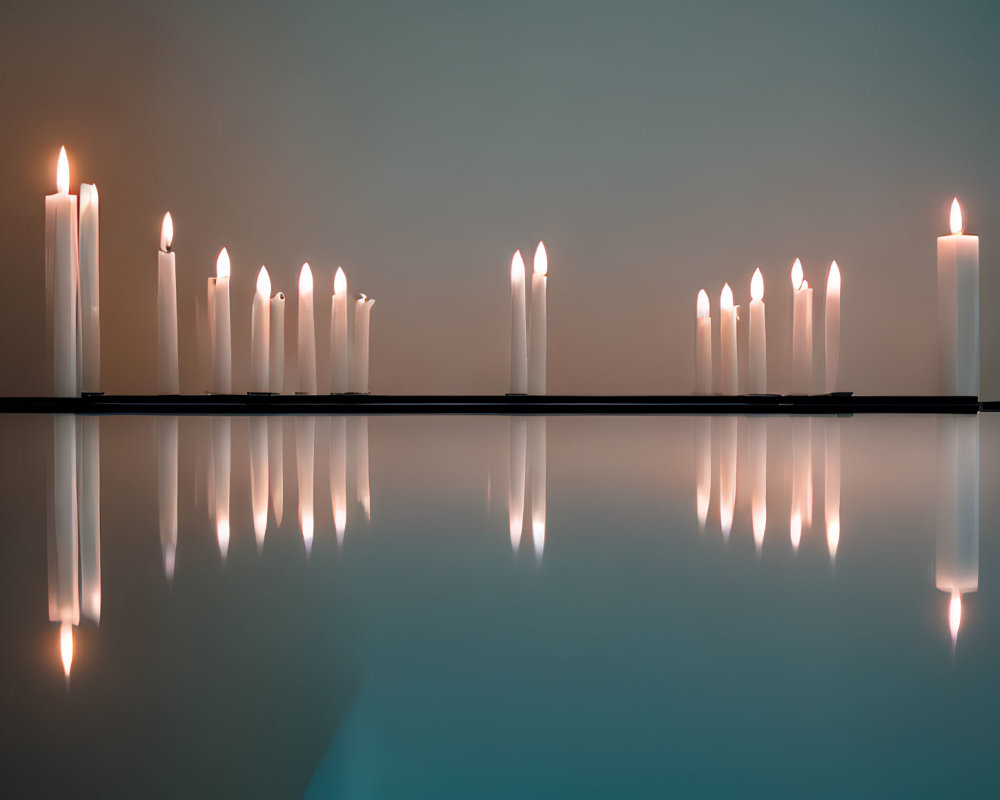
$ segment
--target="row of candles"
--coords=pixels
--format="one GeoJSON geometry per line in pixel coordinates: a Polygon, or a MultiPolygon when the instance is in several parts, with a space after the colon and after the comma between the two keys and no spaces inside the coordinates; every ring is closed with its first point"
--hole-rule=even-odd
{"type": "MultiPolygon", "coordinates": [[[[57,193],[46,197],[45,250],[47,311],[52,327],[52,350],[55,396],[68,397],[100,392],[99,212],[97,185],[81,184],[78,210],[77,196],[70,193],[70,172],[66,150],[61,148],[57,165],[57,193]]],[[[370,346],[370,318],[374,300],[360,293],[353,304],[353,326],[349,321],[350,307],[346,274],[340,266],[334,275],[331,302],[331,392],[336,393],[368,393],[370,346]]],[[[266,266],[262,266],[257,277],[251,317],[251,393],[280,393],[284,391],[285,295],[280,291],[271,296],[271,281],[266,266]]],[[[166,395],[179,395],[178,308],[173,219],[168,211],[162,220],[158,261],[157,337],[159,393],[166,395]]],[[[231,263],[227,248],[222,248],[216,262],[216,276],[208,278],[207,291],[211,361],[211,392],[223,394],[232,393],[231,263]]],[[[314,283],[311,265],[306,261],[299,271],[297,312],[298,393],[317,394],[316,334],[314,311],[314,283]]]]}

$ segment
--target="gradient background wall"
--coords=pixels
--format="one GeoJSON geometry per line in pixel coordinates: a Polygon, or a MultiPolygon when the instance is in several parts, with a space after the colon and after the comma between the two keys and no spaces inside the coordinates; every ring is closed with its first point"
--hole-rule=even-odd
{"type": "MultiPolygon", "coordinates": [[[[767,287],[772,385],[784,387],[792,259],[802,257],[810,284],[821,288],[830,259],[837,258],[845,279],[841,388],[862,392],[925,392],[934,390],[935,236],[946,231],[949,200],[959,194],[970,231],[982,235],[983,395],[1000,397],[1000,322],[991,311],[1000,295],[995,253],[1000,237],[1000,5],[993,2],[511,2],[91,3],[5,2],[0,13],[0,394],[48,393],[52,374],[44,358],[43,195],[54,191],[55,159],[61,143],[70,153],[73,183],[96,181],[101,192],[103,381],[106,392],[156,391],[156,250],[162,213],[174,213],[179,280],[183,391],[199,391],[194,308],[223,244],[233,256],[234,388],[247,389],[250,310],[256,271],[266,263],[276,287],[289,293],[288,332],[294,332],[295,274],[308,259],[326,296],[337,264],[345,266],[353,289],[374,295],[372,389],[379,392],[500,392],[507,387],[509,255],[544,238],[550,251],[549,382],[550,392],[688,392],[693,384],[693,320],[696,289],[708,287],[715,307],[725,279],[745,305],[752,268],[760,263],[767,287]]],[[[329,299],[317,301],[321,366],[328,351],[329,299]]]]}

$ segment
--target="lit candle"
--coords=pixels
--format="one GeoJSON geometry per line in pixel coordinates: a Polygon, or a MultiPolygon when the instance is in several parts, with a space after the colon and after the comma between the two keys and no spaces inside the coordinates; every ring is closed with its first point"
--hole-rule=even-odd
{"type": "Polygon", "coordinates": [[[353,376],[354,391],[364,394],[368,394],[369,378],[370,329],[370,316],[375,301],[364,294],[359,294],[355,305],[354,320],[354,341],[353,376]]]}
{"type": "Polygon", "coordinates": [[[271,284],[266,267],[262,266],[259,272],[256,284],[256,290],[252,308],[251,373],[251,391],[264,394],[269,391],[270,330],[271,284]]]}
{"type": "Polygon", "coordinates": [[[748,443],[752,476],[752,497],[751,502],[752,528],[755,545],[758,557],[761,553],[766,531],[767,509],[767,419],[753,416],[749,421],[748,443]]]}
{"type": "Polygon", "coordinates": [[[812,388],[812,292],[803,276],[801,261],[797,257],[791,269],[791,278],[793,290],[792,362],[792,390],[794,394],[809,395],[812,388]]]}
{"type": "Polygon", "coordinates": [[[546,395],[547,319],[547,253],[543,242],[540,242],[534,256],[531,292],[531,317],[529,339],[528,394],[546,395]]]}
{"type": "Polygon", "coordinates": [[[720,300],[720,393],[733,395],[738,394],[738,366],[737,331],[738,307],[733,305],[733,293],[727,282],[721,291],[720,300]]]}
{"type": "Polygon", "coordinates": [[[331,393],[344,393],[349,390],[350,358],[348,335],[348,311],[347,280],[342,267],[338,267],[333,281],[334,293],[332,299],[331,332],[331,393]]]}
{"type": "Polygon", "coordinates": [[[510,376],[510,394],[523,394],[527,392],[528,373],[527,352],[527,318],[525,277],[525,267],[521,254],[518,249],[512,258],[510,275],[511,281],[511,295],[512,311],[511,315],[510,376]]]}
{"type": "Polygon", "coordinates": [[[157,418],[158,450],[158,500],[160,540],[166,578],[171,583],[175,567],[178,524],[178,416],[162,416],[157,418]]]}
{"type": "Polygon", "coordinates": [[[331,417],[330,426],[330,478],[331,504],[335,530],[338,547],[342,545],[346,527],[347,511],[347,474],[346,419],[342,416],[331,417]]]}
{"type": "Polygon", "coordinates": [[[719,491],[720,525],[725,541],[728,541],[734,518],[736,491],[737,457],[737,448],[738,436],[737,419],[733,417],[724,417],[717,420],[720,437],[720,470],[719,491]]]}
{"type": "Polygon", "coordinates": [[[268,479],[268,422],[266,417],[250,417],[249,422],[250,448],[251,505],[255,535],[258,552],[262,551],[266,531],[269,488],[268,479]]]}
{"type": "Polygon", "coordinates": [[[223,394],[230,394],[232,390],[232,359],[230,293],[230,281],[231,265],[227,248],[222,248],[217,259],[217,269],[215,286],[213,295],[214,305],[214,344],[213,367],[213,392],[223,394]]]}
{"type": "Polygon", "coordinates": [[[696,306],[696,370],[695,393],[704,395],[711,393],[712,375],[712,335],[709,297],[704,289],[698,291],[696,306]]]}
{"type": "Polygon", "coordinates": [[[230,538],[230,518],[231,444],[231,418],[220,416],[212,419],[213,445],[213,484],[215,499],[214,509],[218,545],[223,562],[226,560],[230,538]]]}
{"type": "Polygon", "coordinates": [[[96,185],[83,183],[80,188],[79,232],[80,306],[81,347],[83,356],[81,390],[86,393],[96,393],[100,391],[100,308],[99,287],[100,283],[99,262],[99,199],[96,185]]]}
{"type": "Polygon", "coordinates": [[[158,256],[158,304],[157,308],[159,393],[167,395],[179,394],[178,330],[177,311],[175,255],[171,250],[174,231],[171,214],[167,212],[163,218],[158,256]]]}
{"type": "Polygon", "coordinates": [[[279,292],[270,299],[270,331],[269,354],[269,389],[271,393],[282,394],[284,387],[285,328],[285,296],[283,292],[279,292]]]}
{"type": "Polygon", "coordinates": [[[764,290],[763,278],[759,266],[752,275],[750,290],[751,294],[749,329],[749,394],[765,394],[767,390],[766,340],[766,327],[765,308],[763,300],[764,290]]]}
{"type": "Polygon", "coordinates": [[[699,530],[703,532],[706,526],[711,496],[712,478],[712,466],[711,419],[702,417],[695,420],[695,460],[696,482],[696,511],[698,519],[699,530]]]}
{"type": "Polygon", "coordinates": [[[313,277],[309,263],[304,263],[301,269],[298,284],[298,360],[299,382],[298,390],[300,394],[317,394],[316,366],[316,346],[313,303],[313,277]]]}
{"type": "Polygon", "coordinates": [[[50,310],[50,322],[53,332],[53,388],[55,396],[70,397],[79,395],[77,355],[77,326],[79,258],[77,227],[77,197],[69,194],[70,176],[65,148],[61,148],[57,168],[57,193],[46,197],[45,202],[46,215],[45,242],[47,296],[50,310]]]}
{"type": "Polygon", "coordinates": [[[835,561],[840,538],[841,459],[841,446],[840,421],[836,419],[828,419],[825,433],[824,502],[824,512],[828,550],[831,562],[835,561]]]}
{"type": "Polygon", "coordinates": [[[280,417],[274,416],[269,419],[268,478],[272,509],[274,514],[276,527],[280,527],[283,515],[283,500],[284,492],[283,479],[284,469],[283,421],[280,417]]]}
{"type": "Polygon", "coordinates": [[[523,529],[527,464],[527,418],[520,416],[510,416],[509,423],[510,472],[508,504],[509,526],[511,543],[514,553],[518,551],[523,529]]]}
{"type": "Polygon", "coordinates": [[[841,274],[836,261],[831,262],[826,289],[825,314],[825,391],[829,393],[836,391],[836,385],[839,367],[840,334],[841,291],[841,274]]]}
{"type": "Polygon", "coordinates": [[[314,533],[314,472],[315,450],[315,417],[301,417],[296,420],[295,428],[299,524],[303,539],[307,556],[311,553],[314,533]]]}
{"type": "Polygon", "coordinates": [[[978,396],[980,379],[979,346],[979,237],[964,234],[961,209],[956,197],[951,206],[951,234],[937,238],[938,258],[939,344],[940,390],[943,395],[978,396]]]}
{"type": "Polygon", "coordinates": [[[546,419],[543,415],[529,418],[529,433],[527,445],[527,456],[529,467],[531,494],[531,516],[533,541],[536,557],[540,561],[544,551],[546,531],[546,480],[547,466],[546,443],[547,436],[546,427],[546,419]]]}

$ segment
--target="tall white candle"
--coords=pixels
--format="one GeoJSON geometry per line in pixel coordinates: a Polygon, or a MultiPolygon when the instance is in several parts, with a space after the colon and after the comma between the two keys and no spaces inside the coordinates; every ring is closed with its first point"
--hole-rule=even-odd
{"type": "Polygon", "coordinates": [[[804,395],[810,394],[812,389],[812,293],[803,277],[801,261],[797,258],[792,266],[791,277],[793,293],[792,360],[792,393],[804,395]]]}
{"type": "Polygon", "coordinates": [[[364,394],[368,394],[369,388],[370,325],[370,315],[375,301],[364,294],[360,294],[356,300],[354,315],[354,356],[352,360],[353,368],[353,391],[364,394]]]}
{"type": "Polygon", "coordinates": [[[250,417],[249,422],[250,450],[251,506],[255,536],[258,552],[262,551],[267,526],[269,486],[268,481],[269,468],[268,449],[268,421],[266,417],[250,417]]]}
{"type": "Polygon", "coordinates": [[[251,365],[251,391],[264,393],[269,391],[270,335],[271,283],[266,267],[262,266],[259,272],[256,284],[256,290],[252,308],[251,365]]]}
{"type": "Polygon", "coordinates": [[[207,288],[206,292],[207,304],[207,318],[208,328],[207,355],[206,362],[208,367],[207,382],[207,391],[212,392],[212,382],[214,378],[215,329],[215,290],[217,279],[214,275],[207,278],[207,288]]]}
{"type": "Polygon", "coordinates": [[[766,328],[765,307],[763,300],[764,286],[762,275],[758,266],[752,276],[750,289],[751,295],[749,327],[749,394],[765,394],[767,390],[766,328]]]}
{"type": "Polygon", "coordinates": [[[540,242],[534,256],[531,292],[531,312],[529,337],[528,394],[546,395],[547,360],[547,272],[548,268],[547,253],[543,242],[540,242]]]}
{"type": "Polygon", "coordinates": [[[508,500],[509,527],[511,543],[514,553],[518,551],[523,529],[524,518],[527,466],[527,418],[520,416],[511,416],[509,422],[510,472],[508,500]]]}
{"type": "Polygon", "coordinates": [[[301,268],[298,284],[298,371],[299,375],[298,392],[302,394],[317,394],[316,364],[316,344],[313,303],[313,278],[310,265],[306,261],[301,268]]]}
{"type": "Polygon", "coordinates": [[[709,299],[706,290],[702,289],[698,291],[696,306],[696,369],[695,392],[702,395],[710,394],[712,390],[712,325],[709,299]]]}
{"type": "Polygon", "coordinates": [[[733,293],[727,282],[721,291],[720,300],[720,393],[732,395],[738,394],[738,378],[739,374],[738,365],[737,332],[738,307],[733,305],[733,293]]]}
{"type": "Polygon", "coordinates": [[[980,379],[979,338],[979,237],[964,234],[961,210],[956,197],[951,206],[951,234],[937,238],[938,262],[939,348],[940,392],[947,395],[978,396],[980,379]]]}
{"type": "Polygon", "coordinates": [[[824,341],[825,349],[825,392],[835,392],[839,368],[841,296],[841,274],[835,259],[831,264],[828,276],[826,290],[824,323],[825,327],[824,341]]]}
{"type": "Polygon", "coordinates": [[[157,319],[158,341],[158,385],[160,394],[173,395],[179,394],[178,332],[175,255],[171,250],[174,231],[171,214],[167,212],[163,217],[158,255],[158,294],[157,319]]]}
{"type": "Polygon", "coordinates": [[[158,503],[160,540],[166,578],[171,583],[175,568],[178,526],[178,416],[162,416],[157,418],[158,452],[158,503]]]}
{"type": "Polygon", "coordinates": [[[331,497],[331,505],[337,543],[338,547],[342,545],[346,527],[347,513],[347,454],[346,419],[342,416],[335,416],[330,419],[330,465],[329,470],[331,497]]]}
{"type": "Polygon", "coordinates": [[[270,331],[269,354],[269,391],[280,395],[284,390],[285,325],[285,293],[279,292],[270,299],[270,331]]]}
{"type": "Polygon", "coordinates": [[[77,197],[69,194],[70,176],[65,148],[61,148],[57,168],[57,193],[46,197],[45,202],[46,214],[45,241],[47,297],[51,297],[50,305],[51,313],[49,322],[53,331],[53,390],[55,396],[70,397],[79,395],[77,355],[77,328],[79,257],[77,227],[77,197]]]}
{"type": "Polygon", "coordinates": [[[525,266],[520,252],[518,249],[512,258],[510,275],[511,283],[511,308],[510,379],[510,394],[523,394],[527,392],[528,374],[526,284],[525,266]]]}
{"type": "Polygon", "coordinates": [[[749,418],[748,444],[752,477],[751,513],[752,517],[752,529],[757,555],[761,554],[766,531],[767,513],[767,419],[758,416],[749,418]]]}
{"type": "Polygon", "coordinates": [[[213,367],[213,389],[215,393],[228,394],[232,393],[232,351],[231,328],[230,287],[231,264],[227,248],[222,248],[217,259],[217,269],[214,293],[214,344],[213,367]]]}
{"type": "Polygon", "coordinates": [[[311,553],[314,534],[314,477],[315,455],[315,417],[299,417],[295,422],[295,435],[298,493],[298,506],[299,524],[307,556],[311,553]]]}
{"type": "Polygon", "coordinates": [[[83,356],[82,369],[82,391],[89,393],[100,392],[100,307],[99,288],[100,282],[99,259],[99,197],[96,185],[83,183],[80,188],[79,249],[80,277],[81,343],[83,356]]]}
{"type": "Polygon", "coordinates": [[[332,300],[331,333],[331,393],[344,393],[349,390],[350,358],[348,335],[348,312],[347,279],[342,267],[338,267],[333,282],[334,292],[332,300]]]}

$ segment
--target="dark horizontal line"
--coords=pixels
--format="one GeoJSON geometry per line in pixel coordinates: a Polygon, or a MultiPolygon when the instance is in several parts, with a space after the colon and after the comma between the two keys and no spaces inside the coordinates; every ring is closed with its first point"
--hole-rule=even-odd
{"type": "Polygon", "coordinates": [[[129,395],[91,395],[77,398],[23,397],[0,398],[0,413],[166,414],[415,414],[802,414],[907,413],[970,414],[981,410],[1000,411],[1000,402],[980,403],[976,397],[928,396],[855,396],[849,393],[809,396],[752,395],[732,396],[608,396],[574,395],[551,396],[469,395],[129,395]]]}

